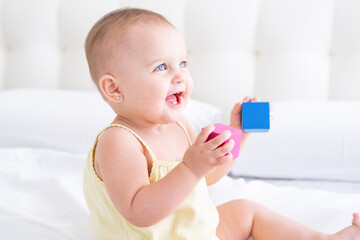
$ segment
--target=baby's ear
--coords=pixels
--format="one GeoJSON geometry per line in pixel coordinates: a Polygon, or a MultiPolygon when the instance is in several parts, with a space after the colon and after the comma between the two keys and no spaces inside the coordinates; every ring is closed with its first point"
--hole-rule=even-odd
{"type": "Polygon", "coordinates": [[[119,80],[114,77],[111,75],[106,74],[101,77],[99,81],[99,87],[103,95],[108,101],[115,102],[119,102],[123,99],[123,95],[119,85],[119,80]]]}

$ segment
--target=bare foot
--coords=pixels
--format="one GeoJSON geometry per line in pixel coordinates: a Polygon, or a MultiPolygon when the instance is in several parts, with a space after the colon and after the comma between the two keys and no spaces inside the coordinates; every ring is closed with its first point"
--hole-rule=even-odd
{"type": "Polygon", "coordinates": [[[354,212],[353,217],[352,225],[359,227],[360,227],[360,213],[355,213],[354,212]]]}
{"type": "Polygon", "coordinates": [[[352,225],[334,234],[329,236],[329,240],[360,240],[360,215],[359,213],[355,213],[354,212],[353,217],[352,225]]]}

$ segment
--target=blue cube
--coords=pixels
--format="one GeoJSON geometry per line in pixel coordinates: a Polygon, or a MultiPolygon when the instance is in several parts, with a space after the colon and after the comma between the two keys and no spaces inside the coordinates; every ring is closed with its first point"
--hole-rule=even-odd
{"type": "Polygon", "coordinates": [[[269,102],[247,102],[242,104],[242,130],[244,133],[257,132],[268,132],[270,128],[270,106],[269,102]]]}

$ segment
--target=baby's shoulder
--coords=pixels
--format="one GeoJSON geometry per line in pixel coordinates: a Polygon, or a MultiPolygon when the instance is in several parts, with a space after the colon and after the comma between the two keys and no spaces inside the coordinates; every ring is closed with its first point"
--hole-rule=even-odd
{"type": "Polygon", "coordinates": [[[132,149],[136,150],[140,150],[142,149],[141,144],[134,134],[132,132],[125,128],[113,126],[106,129],[99,137],[97,147],[97,151],[100,150],[100,151],[104,149],[107,151],[105,152],[114,151],[120,151],[124,149],[128,150],[128,151],[132,149]]]}
{"type": "Polygon", "coordinates": [[[120,185],[124,183],[123,179],[131,179],[129,175],[140,169],[145,173],[147,180],[147,161],[141,144],[133,134],[126,129],[118,127],[111,127],[103,131],[99,137],[98,142],[95,148],[94,161],[95,172],[101,180],[105,183],[107,190],[114,191],[125,188],[125,186],[119,187],[120,185]]]}

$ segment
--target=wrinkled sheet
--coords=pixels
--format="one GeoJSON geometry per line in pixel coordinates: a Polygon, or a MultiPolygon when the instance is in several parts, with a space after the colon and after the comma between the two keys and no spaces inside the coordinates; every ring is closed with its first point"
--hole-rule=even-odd
{"type": "MultiPolygon", "coordinates": [[[[26,148],[0,148],[0,235],[2,239],[53,240],[51,239],[71,240],[96,239],[88,230],[88,211],[83,197],[82,186],[82,178],[84,166],[86,159],[86,154],[78,154],[56,151],[48,149],[26,148]]],[[[277,186],[259,180],[247,181],[243,179],[233,179],[226,177],[218,183],[209,187],[209,194],[216,204],[239,198],[246,198],[263,204],[278,212],[324,232],[333,232],[350,224],[353,211],[360,211],[360,193],[338,193],[321,190],[302,189],[291,187],[277,186]]]]}
{"type": "Polygon", "coordinates": [[[333,192],[325,190],[328,185],[331,190],[342,185],[344,189],[350,190],[356,187],[360,188],[360,184],[356,183],[338,182],[339,183],[329,182],[327,186],[323,180],[318,184],[314,184],[315,189],[311,189],[307,182],[293,180],[291,181],[294,186],[289,186],[288,182],[281,186],[269,183],[262,180],[245,180],[241,178],[237,179],[226,177],[215,185],[209,187],[209,193],[214,202],[218,205],[234,199],[247,199],[264,205],[276,212],[309,226],[317,230],[328,233],[333,233],[351,224],[353,211],[360,212],[360,195],[359,190],[355,193],[333,192]],[[303,183],[304,187],[300,184],[303,183]]]}
{"type": "Polygon", "coordinates": [[[88,232],[88,213],[82,192],[82,176],[86,155],[82,154],[73,154],[44,149],[35,149],[8,148],[4,149],[0,149],[0,187],[1,191],[0,200],[0,234],[2,239],[32,239],[36,240],[55,239],[64,240],[71,239],[96,239],[88,232]]]}

